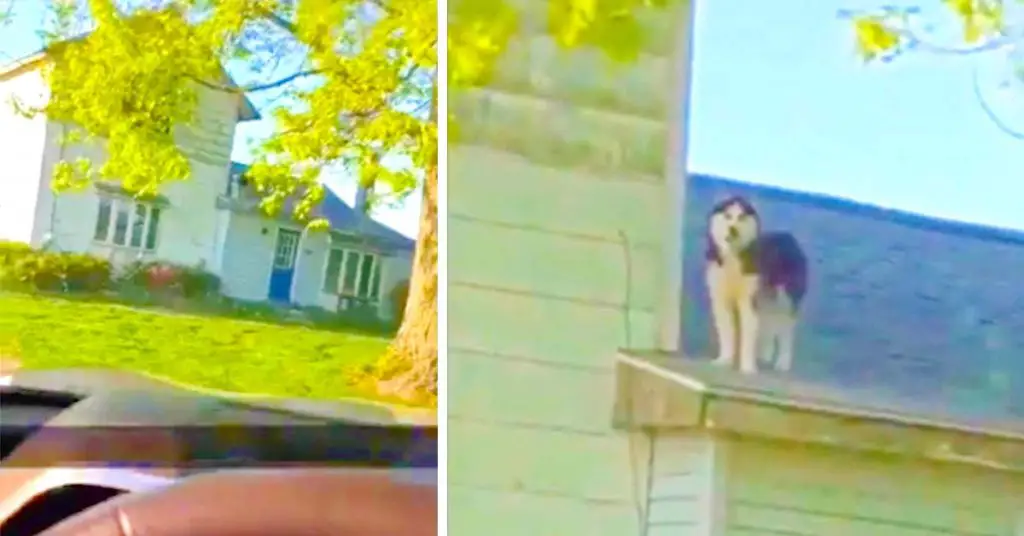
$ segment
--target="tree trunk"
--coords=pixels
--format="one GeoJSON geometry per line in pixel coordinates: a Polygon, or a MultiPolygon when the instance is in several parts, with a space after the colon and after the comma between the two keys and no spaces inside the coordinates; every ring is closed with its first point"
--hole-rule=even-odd
{"type": "MultiPolygon", "coordinates": [[[[402,322],[396,336],[389,347],[376,372],[378,392],[383,395],[394,396],[410,401],[436,403],[438,376],[438,345],[437,341],[438,309],[437,297],[438,291],[438,218],[437,211],[438,191],[436,151],[432,166],[426,170],[418,237],[408,294],[402,322]]],[[[431,118],[436,121],[437,102],[436,85],[432,103],[431,118]]]]}
{"type": "Polygon", "coordinates": [[[438,371],[438,351],[437,336],[438,314],[437,296],[438,291],[437,252],[437,170],[436,165],[427,171],[424,187],[419,231],[408,295],[402,323],[396,336],[387,350],[377,374],[379,390],[381,394],[399,397],[406,400],[420,402],[436,402],[438,371]]]}

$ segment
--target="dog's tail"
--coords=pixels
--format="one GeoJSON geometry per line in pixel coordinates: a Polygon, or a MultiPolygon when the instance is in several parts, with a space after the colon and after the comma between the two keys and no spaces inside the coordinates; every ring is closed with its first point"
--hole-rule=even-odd
{"type": "Polygon", "coordinates": [[[758,241],[758,263],[760,272],[765,284],[770,288],[776,289],[781,288],[787,293],[794,306],[794,309],[798,309],[807,292],[808,286],[808,262],[803,250],[799,243],[793,235],[787,232],[770,232],[762,235],[758,241]]]}

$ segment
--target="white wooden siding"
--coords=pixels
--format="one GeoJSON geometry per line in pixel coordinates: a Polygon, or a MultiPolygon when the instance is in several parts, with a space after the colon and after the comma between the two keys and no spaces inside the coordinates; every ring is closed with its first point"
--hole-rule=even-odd
{"type": "Polygon", "coordinates": [[[322,292],[324,272],[329,243],[329,235],[324,232],[304,232],[299,254],[300,259],[297,263],[296,268],[295,280],[293,286],[293,298],[296,303],[305,306],[315,306],[328,308],[334,311],[329,301],[325,300],[322,292]]]}
{"type": "Polygon", "coordinates": [[[25,118],[17,113],[12,99],[17,99],[22,105],[35,106],[45,102],[46,88],[38,71],[29,70],[12,73],[0,79],[0,239],[37,244],[42,234],[36,214],[48,200],[42,190],[39,178],[43,168],[47,137],[47,123],[45,117],[25,118]]]}
{"type": "Polygon", "coordinates": [[[652,455],[652,470],[647,508],[647,536],[712,536],[723,533],[724,511],[724,487],[719,484],[724,475],[723,452],[724,445],[716,443],[705,434],[697,432],[692,433],[659,431],[654,434],[652,455]]]}
{"type": "MultiPolygon", "coordinates": [[[[483,146],[460,145],[449,148],[448,292],[449,392],[449,489],[451,534],[550,535],[577,534],[618,536],[639,533],[645,521],[647,440],[643,435],[614,432],[610,427],[613,397],[613,358],[617,347],[657,345],[658,280],[664,256],[661,246],[665,219],[664,178],[659,175],[589,171],[584,166],[559,168],[483,146]]],[[[541,100],[528,95],[506,96],[494,89],[491,97],[520,108],[519,113],[543,115],[549,109],[541,100]]],[[[593,116],[619,124],[652,121],[594,111],[593,116]]],[[[496,115],[494,129],[504,128],[496,115]]]]}
{"type": "Polygon", "coordinates": [[[743,536],[783,534],[797,536],[867,536],[1004,536],[1013,534],[1013,512],[1024,500],[1024,488],[1009,475],[980,469],[847,452],[806,446],[742,441],[731,445],[728,467],[728,536],[743,536]]]}
{"type": "Polygon", "coordinates": [[[271,265],[271,259],[275,245],[278,227],[274,222],[268,221],[256,215],[233,213],[230,217],[223,258],[222,279],[223,292],[228,296],[245,301],[265,301],[268,296],[271,265]]]}

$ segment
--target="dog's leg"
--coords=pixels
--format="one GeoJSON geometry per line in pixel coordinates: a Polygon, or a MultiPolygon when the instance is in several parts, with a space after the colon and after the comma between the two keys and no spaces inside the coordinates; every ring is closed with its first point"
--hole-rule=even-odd
{"type": "Polygon", "coordinates": [[[756,308],[760,320],[759,325],[757,359],[759,363],[765,363],[770,364],[774,362],[775,356],[775,344],[777,324],[774,310],[776,298],[769,292],[760,292],[757,297],[756,308]]]}
{"type": "Polygon", "coordinates": [[[796,305],[795,305],[787,292],[779,291],[780,301],[778,336],[778,353],[775,368],[780,371],[789,371],[792,366],[796,332],[796,327],[798,320],[798,313],[796,305]]]}
{"type": "Polygon", "coordinates": [[[776,362],[776,369],[780,371],[790,371],[793,362],[797,319],[795,312],[794,314],[785,316],[784,325],[780,326],[778,341],[778,356],[776,362]]]}
{"type": "Polygon", "coordinates": [[[736,320],[733,308],[719,271],[712,267],[708,271],[707,281],[713,322],[717,339],[717,348],[718,354],[713,363],[721,365],[733,365],[736,355],[736,320]]]}
{"type": "Polygon", "coordinates": [[[774,314],[768,313],[762,310],[759,314],[760,318],[758,340],[758,351],[757,360],[761,363],[770,364],[774,362],[776,358],[776,343],[778,327],[778,323],[774,314]]]}
{"type": "Polygon", "coordinates": [[[760,316],[756,306],[756,298],[760,288],[760,278],[756,276],[745,276],[743,284],[743,291],[738,306],[739,332],[739,367],[741,372],[751,374],[757,372],[758,358],[757,351],[759,347],[760,316]]]}
{"type": "Polygon", "coordinates": [[[715,360],[716,364],[733,366],[737,354],[736,349],[737,329],[735,312],[726,300],[721,300],[712,304],[713,310],[713,315],[717,337],[718,347],[718,354],[715,360]]]}

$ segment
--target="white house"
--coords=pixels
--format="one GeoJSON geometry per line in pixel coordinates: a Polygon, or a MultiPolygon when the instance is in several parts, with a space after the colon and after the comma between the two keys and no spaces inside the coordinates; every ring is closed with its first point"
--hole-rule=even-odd
{"type": "Polygon", "coordinates": [[[26,118],[16,112],[12,98],[30,106],[44,103],[48,92],[40,71],[47,57],[39,53],[0,70],[0,239],[70,251],[94,254],[121,265],[140,258],[203,268],[221,277],[223,292],[230,297],[251,301],[271,301],[291,305],[343,309],[361,302],[375,308],[382,319],[395,316],[390,298],[392,289],[410,277],[413,241],[375,221],[330,194],[320,210],[333,226],[330,232],[307,232],[288,218],[269,219],[256,212],[256,199],[241,186],[243,166],[230,161],[236,123],[259,118],[255,109],[244,96],[201,88],[196,124],[180,133],[181,144],[193,167],[191,180],[167,184],[157,198],[141,202],[111,184],[95,184],[85,190],[55,195],[49,186],[54,166],[61,160],[72,161],[83,156],[101,162],[104,149],[97,143],[61,144],[67,125],[42,117],[26,118]]]}
{"type": "Polygon", "coordinates": [[[276,220],[267,219],[258,210],[259,198],[247,186],[244,174],[246,166],[234,162],[224,192],[217,197],[220,265],[216,268],[229,295],[244,300],[267,300],[340,310],[366,303],[377,308],[381,318],[394,318],[398,312],[393,310],[391,291],[410,278],[414,241],[367,216],[364,209],[368,194],[363,188],[357,193],[355,206],[349,206],[329,191],[316,212],[330,223],[331,232],[311,232],[284,216],[276,220]]]}

